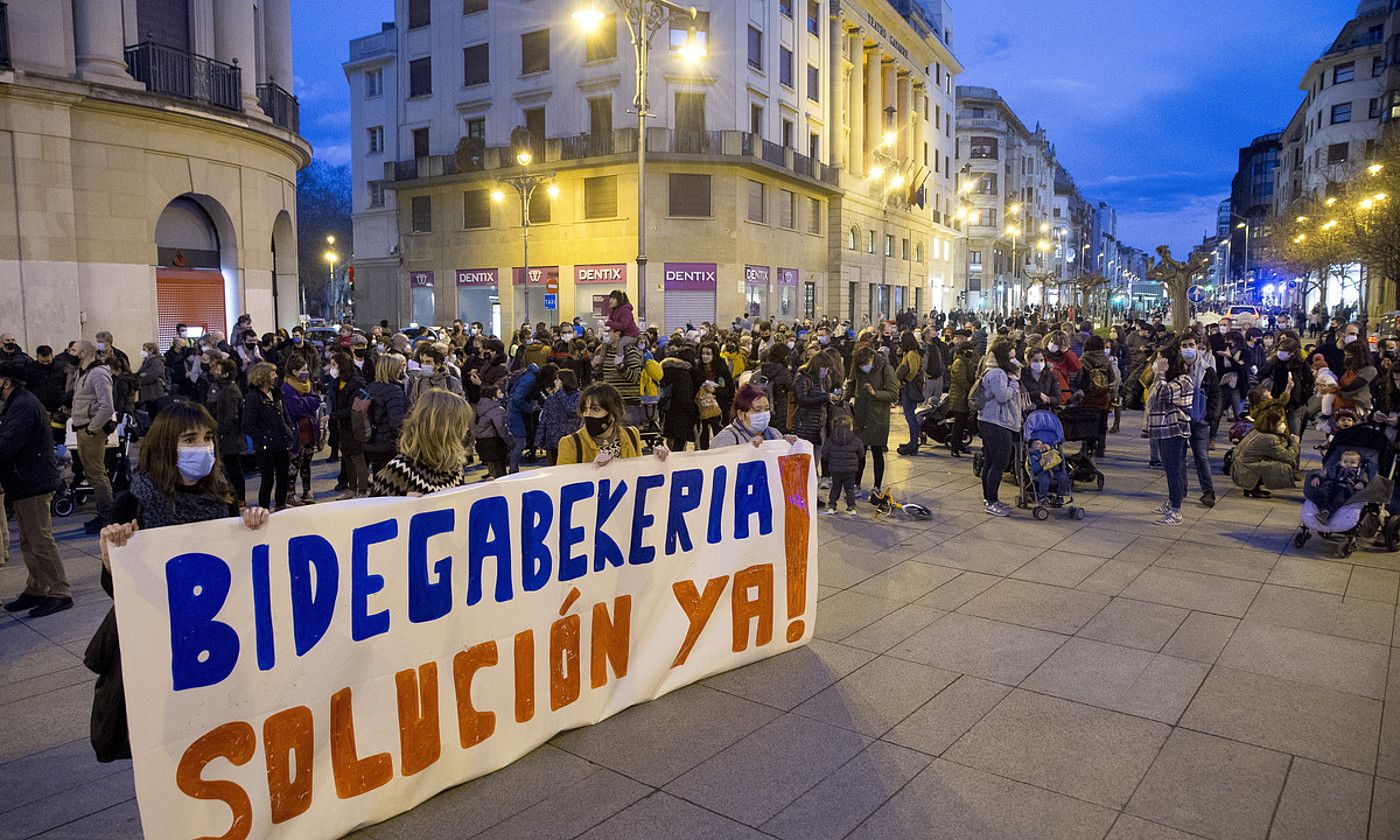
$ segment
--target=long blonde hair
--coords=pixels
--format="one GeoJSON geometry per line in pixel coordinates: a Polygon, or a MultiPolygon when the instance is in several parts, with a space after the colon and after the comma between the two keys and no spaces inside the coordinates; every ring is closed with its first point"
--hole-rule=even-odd
{"type": "Polygon", "coordinates": [[[405,360],[397,354],[388,353],[380,357],[373,372],[375,382],[381,382],[397,384],[406,366],[405,360]]]}
{"type": "Polygon", "coordinates": [[[432,388],[418,397],[405,418],[398,442],[398,449],[401,454],[435,471],[448,472],[460,469],[466,464],[467,454],[465,442],[472,423],[472,410],[462,397],[442,388],[432,388]]]}

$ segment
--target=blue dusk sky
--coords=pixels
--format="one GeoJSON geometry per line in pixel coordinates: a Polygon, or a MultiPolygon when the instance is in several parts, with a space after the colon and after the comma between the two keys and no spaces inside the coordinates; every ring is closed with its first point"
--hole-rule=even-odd
{"type": "MultiPolygon", "coordinates": [[[[1063,164],[1089,199],[1110,201],[1118,210],[1120,238],[1148,250],[1167,243],[1178,253],[1188,249],[1213,227],[1216,204],[1227,195],[1241,147],[1259,134],[1281,129],[1302,99],[1297,84],[1308,64],[1323,52],[1356,9],[1356,0],[1007,0],[962,0],[953,6],[954,52],[966,68],[959,83],[995,87],[1028,125],[1044,124],[1063,164]]],[[[350,39],[378,31],[381,21],[392,18],[393,0],[293,0],[296,91],[301,103],[302,130],[321,160],[348,163],[349,116],[347,87],[342,69],[350,39]]]]}

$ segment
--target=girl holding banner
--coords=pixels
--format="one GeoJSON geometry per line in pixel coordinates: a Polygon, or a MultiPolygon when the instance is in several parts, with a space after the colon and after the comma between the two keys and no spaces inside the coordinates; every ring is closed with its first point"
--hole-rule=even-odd
{"type": "MultiPolygon", "coordinates": [[[[583,422],[583,429],[559,439],[557,464],[562,465],[593,462],[601,466],[616,458],[634,458],[643,455],[640,434],[637,428],[625,425],[626,410],[621,396],[615,387],[606,383],[597,383],[584,390],[579,400],[579,412],[583,422]]],[[[664,445],[657,445],[653,451],[658,459],[664,461],[670,453],[664,445]]]]}

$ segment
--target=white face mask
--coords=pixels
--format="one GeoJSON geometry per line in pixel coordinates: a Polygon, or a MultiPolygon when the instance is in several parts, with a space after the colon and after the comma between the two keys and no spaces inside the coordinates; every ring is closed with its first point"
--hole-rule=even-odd
{"type": "Polygon", "coordinates": [[[1111,358],[1112,356],[1112,350],[1105,348],[1103,351],[1104,356],[1111,358]]]}
{"type": "Polygon", "coordinates": [[[149,357],[149,352],[143,349],[140,353],[140,358],[145,359],[149,357]]]}
{"type": "Polygon", "coordinates": [[[1351,344],[1357,340],[1359,336],[1352,334],[1348,334],[1343,337],[1343,342],[1345,346],[1351,344]]]}
{"type": "Polygon", "coordinates": [[[1287,361],[1291,357],[1291,353],[1288,351],[1279,351],[1277,355],[1279,360],[1283,361],[1287,361]]]}
{"type": "Polygon", "coordinates": [[[1226,325],[1222,324],[1218,326],[1218,332],[1223,335],[1228,331],[1228,327],[1226,325]]]}
{"type": "Polygon", "coordinates": [[[1032,362],[1030,366],[1032,372],[1038,376],[1043,370],[1045,366],[1044,362],[1032,362]]]}
{"type": "Polygon", "coordinates": [[[331,378],[338,378],[339,374],[339,370],[337,366],[332,366],[328,368],[328,372],[331,378]]]}
{"type": "Polygon", "coordinates": [[[178,446],[177,469],[186,481],[196,482],[206,477],[211,472],[216,460],[214,445],[178,446]]]}
{"type": "Polygon", "coordinates": [[[748,424],[751,430],[757,433],[761,433],[767,429],[769,425],[771,417],[771,412],[754,412],[749,414],[749,420],[748,424]]]}
{"type": "Polygon", "coordinates": [[[106,350],[106,343],[100,341],[95,343],[96,349],[100,352],[106,350]]]}
{"type": "Polygon", "coordinates": [[[1058,352],[1060,348],[1058,344],[1051,343],[1047,345],[1047,349],[1050,353],[1054,353],[1058,352]]]}

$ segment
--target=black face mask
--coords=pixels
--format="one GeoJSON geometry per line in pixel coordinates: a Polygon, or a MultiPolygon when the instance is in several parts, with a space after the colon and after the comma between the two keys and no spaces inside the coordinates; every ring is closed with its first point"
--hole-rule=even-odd
{"type": "Polygon", "coordinates": [[[590,417],[584,417],[584,424],[586,429],[591,437],[596,438],[606,432],[612,424],[612,419],[610,416],[600,417],[590,417]]]}

